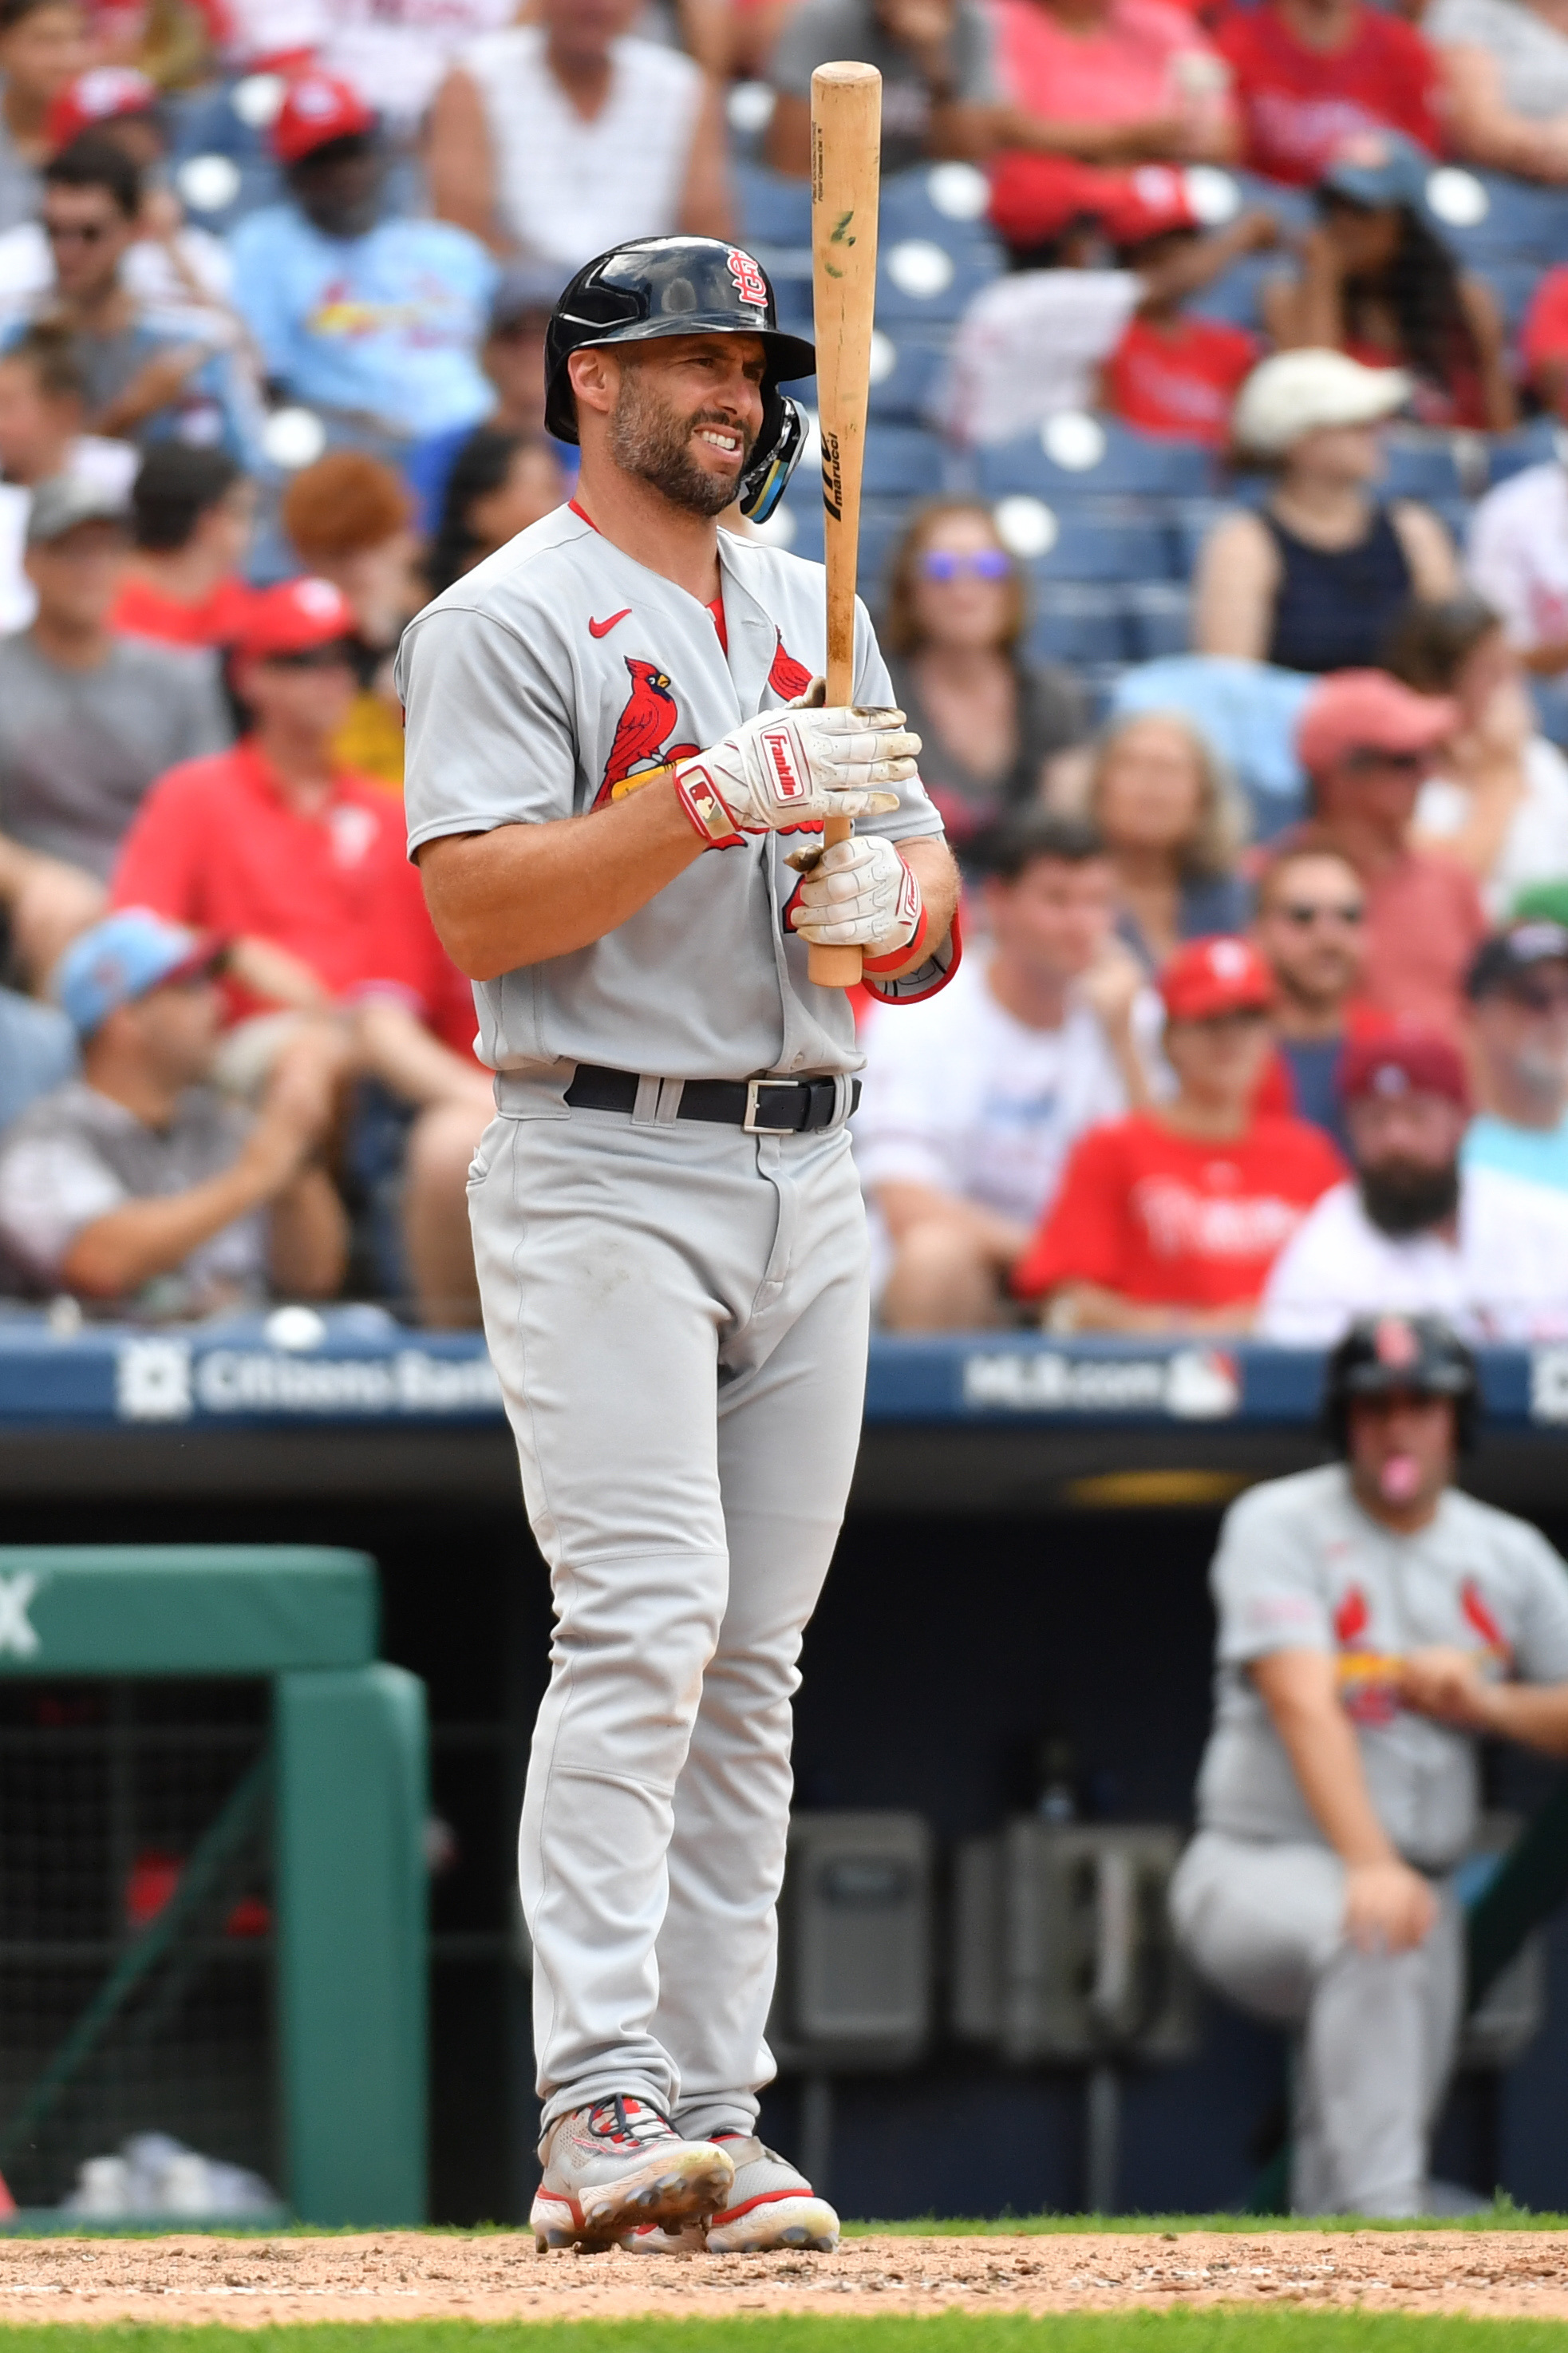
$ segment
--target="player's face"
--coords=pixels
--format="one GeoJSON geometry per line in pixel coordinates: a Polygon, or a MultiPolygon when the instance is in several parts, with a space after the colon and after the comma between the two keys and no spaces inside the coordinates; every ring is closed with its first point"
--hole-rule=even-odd
{"type": "Polygon", "coordinates": [[[1113,878],[1108,861],[1096,858],[1076,862],[1052,858],[1034,860],[1014,881],[993,881],[984,892],[988,919],[1000,953],[1054,980],[1073,979],[1089,970],[1103,952],[1113,923],[1113,878]]]}
{"type": "Polygon", "coordinates": [[[622,470],[648,481],[676,506],[704,516],[717,515],[736,498],[742,471],[762,427],[765,350],[760,337],[715,334],[665,339],[615,350],[618,376],[616,398],[609,421],[609,456],[622,470]]]}
{"type": "Polygon", "coordinates": [[[1419,1514],[1430,1508],[1452,1476],[1455,1451],[1454,1413],[1448,1399],[1398,1390],[1390,1395],[1352,1399],[1347,1418],[1352,1479],[1358,1493],[1374,1509],[1419,1514]]]}

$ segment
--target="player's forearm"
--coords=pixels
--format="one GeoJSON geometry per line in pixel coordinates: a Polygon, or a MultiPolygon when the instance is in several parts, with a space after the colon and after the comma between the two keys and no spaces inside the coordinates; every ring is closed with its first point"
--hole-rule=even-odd
{"type": "Polygon", "coordinates": [[[1325,1652],[1285,1650],[1252,1662],[1251,1675],[1266,1704],[1310,1812],[1336,1852],[1351,1866],[1395,1861],[1397,1853],[1372,1807],[1357,1741],[1336,1693],[1334,1661],[1325,1652]]]}
{"type": "Polygon", "coordinates": [[[478,981],[578,951],[616,929],[703,854],[704,848],[666,776],[600,811],[537,825],[508,825],[483,834],[446,836],[424,845],[416,854],[431,918],[444,947],[463,974],[478,981]]]}

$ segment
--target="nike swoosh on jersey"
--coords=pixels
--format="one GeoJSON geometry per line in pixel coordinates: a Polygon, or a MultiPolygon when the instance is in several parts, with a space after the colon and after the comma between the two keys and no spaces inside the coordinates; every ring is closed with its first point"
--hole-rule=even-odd
{"type": "Polygon", "coordinates": [[[590,617],[587,625],[591,635],[596,639],[603,638],[622,620],[628,617],[632,608],[626,607],[602,621],[597,621],[590,617]]]}

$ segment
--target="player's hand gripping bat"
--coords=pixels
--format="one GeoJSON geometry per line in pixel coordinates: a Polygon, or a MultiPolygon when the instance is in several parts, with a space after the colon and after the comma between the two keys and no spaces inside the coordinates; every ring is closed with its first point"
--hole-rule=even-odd
{"type": "MultiPolygon", "coordinates": [[[[881,77],[870,65],[849,61],[823,64],[811,76],[812,208],[815,319],[822,457],[826,581],[826,705],[846,707],[853,702],[855,614],[858,530],[876,279],[881,77]]],[[[857,947],[808,945],[808,976],[818,986],[850,987],[861,977],[861,951],[857,947]]],[[[824,847],[848,837],[849,819],[832,816],[824,822],[824,847]]]]}

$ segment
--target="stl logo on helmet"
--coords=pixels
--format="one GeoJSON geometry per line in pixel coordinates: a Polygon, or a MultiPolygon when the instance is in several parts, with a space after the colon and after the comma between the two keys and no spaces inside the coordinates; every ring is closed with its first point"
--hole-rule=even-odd
{"type": "Polygon", "coordinates": [[[731,248],[727,257],[729,271],[735,284],[739,300],[765,312],[770,301],[767,284],[759,266],[752,257],[739,248],[731,248]]]}

